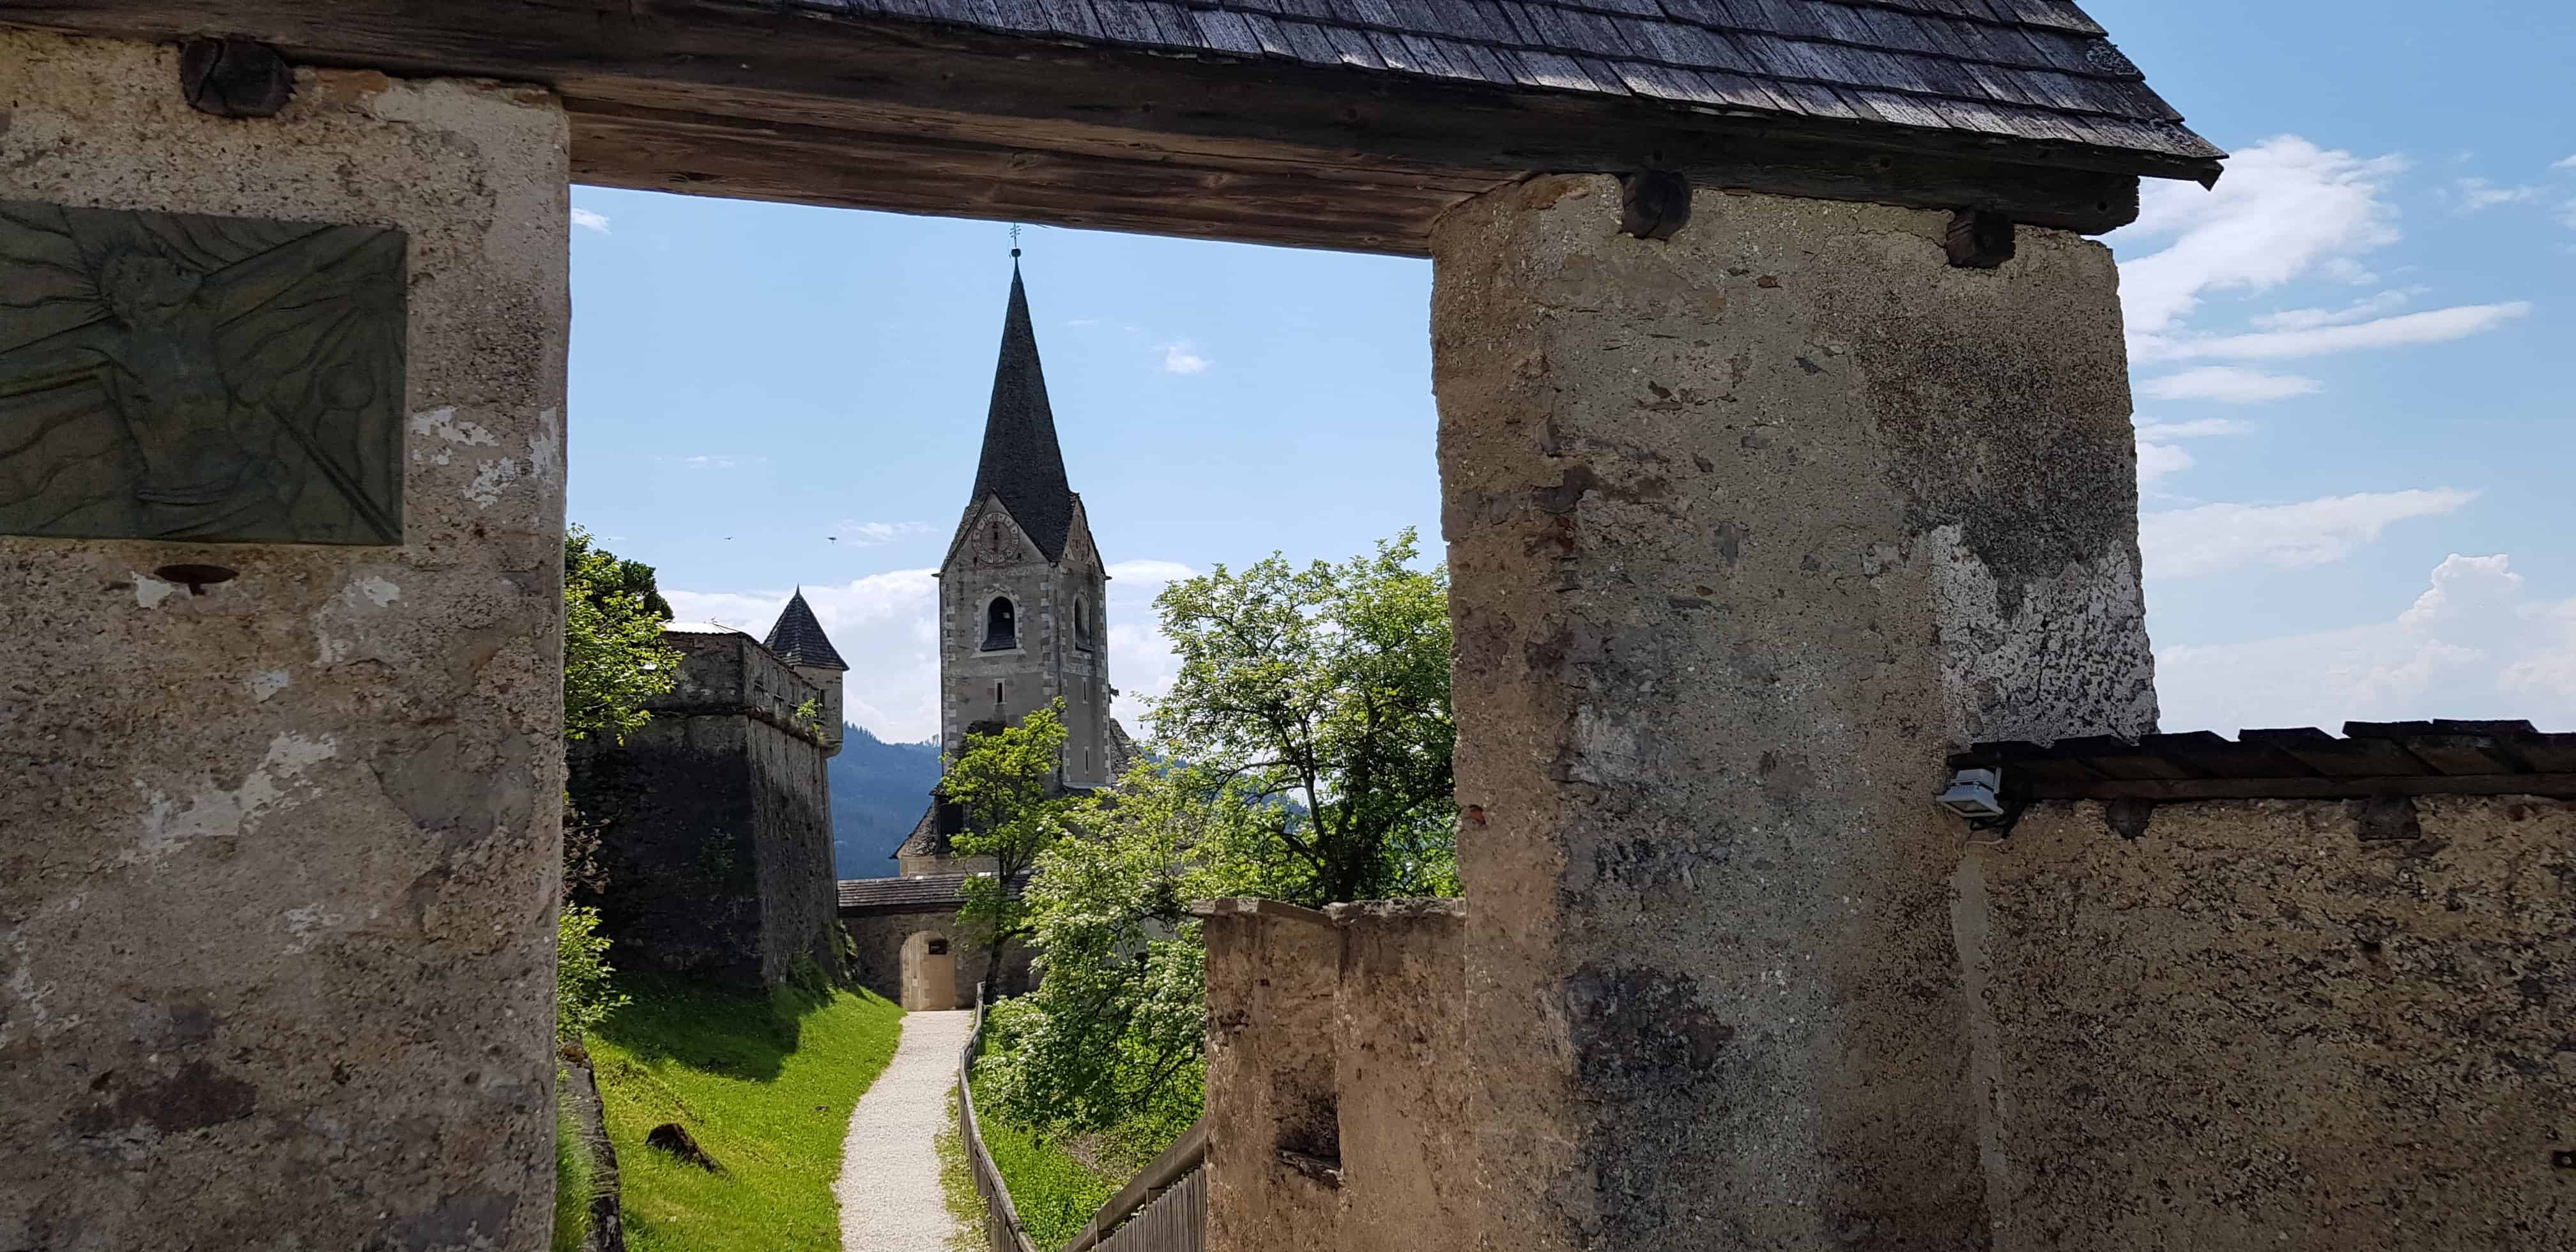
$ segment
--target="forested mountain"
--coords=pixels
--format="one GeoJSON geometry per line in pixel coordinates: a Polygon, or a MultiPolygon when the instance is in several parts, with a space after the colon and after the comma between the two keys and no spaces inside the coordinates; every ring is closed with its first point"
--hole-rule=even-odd
{"type": "Polygon", "coordinates": [[[847,726],[842,752],[829,762],[828,777],[838,878],[888,877],[898,871],[892,856],[921,816],[940,774],[939,754],[934,742],[887,744],[859,726],[847,726]]]}

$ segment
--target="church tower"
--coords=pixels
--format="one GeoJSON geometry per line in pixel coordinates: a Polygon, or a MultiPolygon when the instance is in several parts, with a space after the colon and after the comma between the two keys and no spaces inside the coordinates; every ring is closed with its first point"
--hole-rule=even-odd
{"type": "Polygon", "coordinates": [[[979,463],[969,500],[939,574],[943,752],[954,757],[971,731],[1011,723],[1061,697],[1068,732],[1058,782],[1068,788],[1099,788],[1113,782],[1124,751],[1111,722],[1105,610],[1106,571],[1091,537],[1081,498],[1070,488],[1045,385],[1024,286],[1015,260],[979,463]]]}

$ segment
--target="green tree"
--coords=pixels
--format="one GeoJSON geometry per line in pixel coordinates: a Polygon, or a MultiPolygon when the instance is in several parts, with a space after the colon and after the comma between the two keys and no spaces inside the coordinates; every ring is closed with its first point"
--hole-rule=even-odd
{"type": "Polygon", "coordinates": [[[939,793],[963,809],[964,829],[951,838],[951,849],[960,857],[993,859],[995,872],[967,880],[959,922],[969,940],[987,952],[985,982],[997,979],[1005,944],[1030,937],[1029,904],[1011,888],[1064,833],[1073,800],[1059,785],[1065,732],[1061,700],[1029,714],[1016,725],[969,736],[963,749],[949,764],[939,793]]]}
{"type": "Polygon", "coordinates": [[[616,742],[649,719],[644,702],[670,691],[677,677],[679,654],[661,643],[661,633],[672,612],[656,589],[652,567],[622,559],[594,545],[586,531],[574,526],[565,538],[565,585],[564,686],[566,739],[577,740],[600,736],[616,742]]]}
{"type": "Polygon", "coordinates": [[[1272,815],[1203,771],[1146,764],[1133,768],[1116,789],[1083,800],[1071,818],[1077,834],[1042,852],[1026,897],[1044,976],[1035,992],[994,1007],[981,1075],[1006,1121],[1076,1134],[1121,1128],[1148,1140],[1147,1155],[1198,1114],[1203,1086],[1204,958],[1199,923],[1185,911],[1189,900],[1253,892],[1266,865],[1275,864],[1272,815]]]}
{"type": "Polygon", "coordinates": [[[1409,529],[1368,555],[1296,569],[1277,554],[1235,573],[1224,568],[1168,586],[1156,603],[1180,664],[1178,677],[1152,712],[1160,750],[1267,804],[1278,859],[1261,878],[1264,892],[1302,904],[1407,896],[1456,894],[1454,785],[1451,762],[1455,735],[1450,708],[1451,637],[1445,568],[1418,571],[1416,534],[1409,529]]]}
{"type": "MultiPolygon", "coordinates": [[[[672,613],[655,586],[654,569],[595,547],[586,531],[573,526],[564,538],[564,736],[569,741],[601,736],[616,742],[649,719],[643,703],[670,690],[677,679],[678,653],[661,643],[661,629],[672,613]]],[[[575,811],[566,795],[562,815],[564,876],[559,917],[557,978],[559,1030],[566,1038],[578,1038],[626,1001],[611,990],[613,971],[607,958],[610,941],[598,933],[599,911],[572,903],[577,894],[596,893],[601,886],[600,830],[575,811]]]]}

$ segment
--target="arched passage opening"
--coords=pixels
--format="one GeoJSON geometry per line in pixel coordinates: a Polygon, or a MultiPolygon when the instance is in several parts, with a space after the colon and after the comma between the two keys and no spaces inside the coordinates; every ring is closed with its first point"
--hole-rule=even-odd
{"type": "Polygon", "coordinates": [[[956,958],[950,938],[934,931],[917,931],[906,938],[902,951],[901,976],[901,1005],[908,1011],[956,1009],[967,1006],[960,992],[956,972],[956,958]]]}

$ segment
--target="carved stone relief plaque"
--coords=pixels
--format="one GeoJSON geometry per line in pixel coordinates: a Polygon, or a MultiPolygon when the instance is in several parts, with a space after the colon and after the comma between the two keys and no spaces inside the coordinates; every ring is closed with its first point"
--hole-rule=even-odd
{"type": "Polygon", "coordinates": [[[0,534],[207,541],[393,545],[402,538],[405,237],[395,229],[0,202],[0,534]]]}

